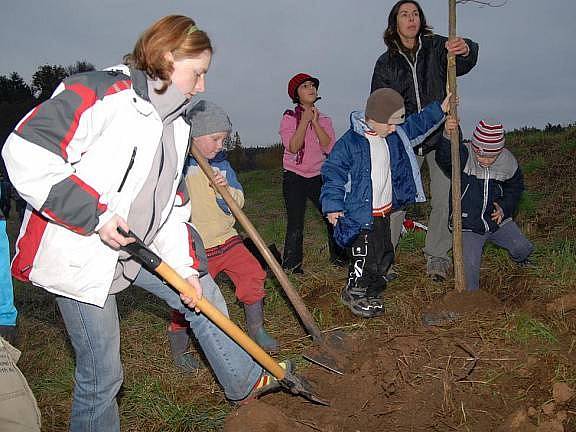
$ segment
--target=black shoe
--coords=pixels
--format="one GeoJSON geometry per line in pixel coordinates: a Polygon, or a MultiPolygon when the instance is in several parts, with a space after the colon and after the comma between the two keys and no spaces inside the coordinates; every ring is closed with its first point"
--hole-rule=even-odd
{"type": "Polygon", "coordinates": [[[379,297],[371,296],[367,296],[366,290],[358,287],[345,287],[341,294],[341,302],[348,307],[353,314],[366,318],[371,318],[383,315],[385,311],[382,301],[379,297]]]}

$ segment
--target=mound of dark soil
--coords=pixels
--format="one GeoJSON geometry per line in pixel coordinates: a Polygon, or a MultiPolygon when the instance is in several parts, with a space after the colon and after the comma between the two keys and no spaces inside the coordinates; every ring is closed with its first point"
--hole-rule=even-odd
{"type": "Polygon", "coordinates": [[[347,354],[350,359],[343,377],[316,367],[310,367],[302,373],[313,385],[318,395],[331,401],[331,407],[314,405],[303,399],[282,393],[263,397],[258,403],[250,404],[235,411],[226,424],[225,431],[233,432],[252,431],[330,431],[334,432],[357,431],[425,431],[448,430],[464,423],[473,431],[491,431],[500,421],[499,416],[492,414],[501,410],[503,401],[480,388],[481,384],[475,383],[475,370],[482,361],[473,351],[477,349],[473,340],[465,340],[455,335],[442,335],[423,332],[407,335],[387,336],[375,333],[360,341],[355,352],[347,354]]]}

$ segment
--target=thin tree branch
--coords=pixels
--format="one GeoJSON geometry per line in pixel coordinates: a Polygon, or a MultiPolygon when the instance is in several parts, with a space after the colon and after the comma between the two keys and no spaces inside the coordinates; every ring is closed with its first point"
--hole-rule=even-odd
{"type": "Polygon", "coordinates": [[[508,1],[509,0],[500,0],[499,2],[487,0],[457,0],[456,3],[459,4],[474,3],[481,6],[496,7],[501,7],[505,5],[508,1]]]}

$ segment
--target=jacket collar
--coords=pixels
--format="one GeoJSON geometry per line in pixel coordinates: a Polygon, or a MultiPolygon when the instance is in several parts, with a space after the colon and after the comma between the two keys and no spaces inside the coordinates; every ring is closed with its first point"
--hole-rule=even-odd
{"type": "Polygon", "coordinates": [[[150,102],[150,98],[148,93],[147,78],[145,72],[137,69],[129,68],[129,72],[132,82],[133,88],[137,95],[146,101],[150,102]]]}
{"type": "Polygon", "coordinates": [[[350,117],[351,129],[358,134],[364,136],[365,131],[371,131],[365,120],[365,111],[352,111],[350,117]]]}

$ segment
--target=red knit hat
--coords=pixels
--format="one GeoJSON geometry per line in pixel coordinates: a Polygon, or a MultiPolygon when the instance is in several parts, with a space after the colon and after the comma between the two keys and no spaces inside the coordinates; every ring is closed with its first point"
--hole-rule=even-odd
{"type": "Polygon", "coordinates": [[[298,73],[289,80],[288,87],[288,93],[290,97],[294,103],[298,103],[298,98],[297,91],[298,87],[304,83],[304,82],[309,81],[313,82],[317,90],[319,86],[319,80],[307,74],[303,73],[298,73]]]}
{"type": "Polygon", "coordinates": [[[483,156],[497,155],[503,148],[505,144],[504,130],[502,124],[498,121],[491,119],[480,120],[473,133],[472,143],[477,153],[483,156]]]}

